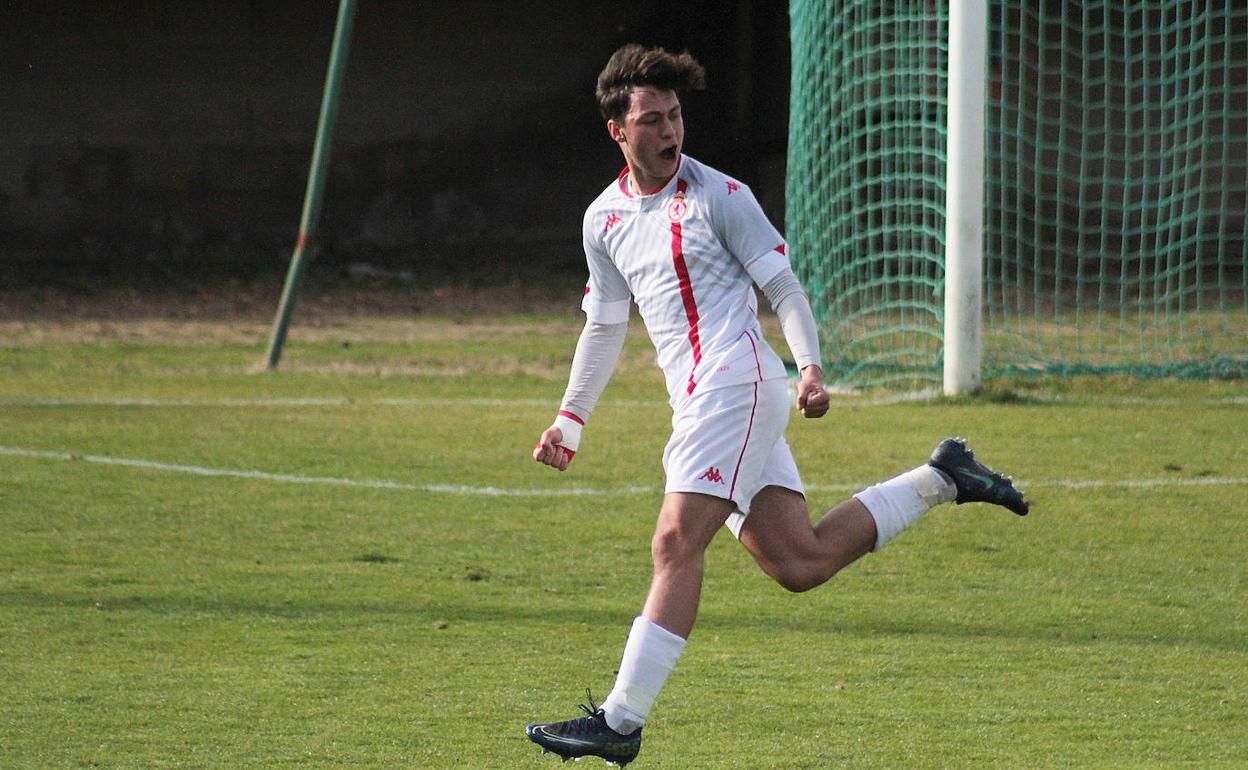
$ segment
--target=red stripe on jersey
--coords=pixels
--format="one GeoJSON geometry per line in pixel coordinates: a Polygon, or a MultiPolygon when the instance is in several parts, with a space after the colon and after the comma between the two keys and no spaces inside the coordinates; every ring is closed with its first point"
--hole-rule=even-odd
{"type": "Polygon", "coordinates": [[[786,255],[786,245],[783,243],[782,243],[773,250],[783,255],[786,255]]]}
{"type": "Polygon", "coordinates": [[[735,486],[741,463],[745,453],[752,430],[753,423],[757,405],[757,397],[758,383],[754,383],[754,401],[744,443],[733,474],[733,481],[730,487],[729,494],[730,499],[735,491],[735,486]]]}
{"type": "MultiPolygon", "coordinates": [[[[699,315],[686,262],[684,258],[681,222],[671,222],[671,243],[672,257],[678,280],[680,293],[690,328],[688,334],[693,356],[693,365],[691,369],[687,392],[691,394],[695,388],[694,372],[701,359],[701,352],[699,332],[699,315]]],[[[687,188],[687,182],[682,179],[677,181],[677,192],[683,194],[687,188]]]]}
{"type": "Polygon", "coordinates": [[[585,421],[575,414],[566,410],[559,410],[557,415],[565,417],[585,427],[585,421]]]}

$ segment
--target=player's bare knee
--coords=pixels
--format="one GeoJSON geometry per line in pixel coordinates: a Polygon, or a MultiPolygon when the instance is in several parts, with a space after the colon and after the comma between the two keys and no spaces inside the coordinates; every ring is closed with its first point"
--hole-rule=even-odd
{"type": "Polygon", "coordinates": [[[657,568],[672,563],[679,563],[685,550],[683,539],[677,529],[660,529],[655,532],[651,545],[652,559],[657,568]]]}
{"type": "Polygon", "coordinates": [[[822,585],[834,576],[837,570],[829,565],[807,561],[795,561],[787,564],[773,576],[777,583],[786,590],[795,593],[801,593],[809,591],[822,585]]]}
{"type": "Polygon", "coordinates": [[[676,527],[656,529],[652,542],[652,557],[656,570],[689,563],[690,559],[700,556],[701,550],[687,535],[676,527]]]}
{"type": "Polygon", "coordinates": [[[789,572],[777,578],[779,585],[786,590],[792,593],[804,593],[820,585],[823,581],[815,580],[813,576],[809,573],[803,572],[789,572]]]}

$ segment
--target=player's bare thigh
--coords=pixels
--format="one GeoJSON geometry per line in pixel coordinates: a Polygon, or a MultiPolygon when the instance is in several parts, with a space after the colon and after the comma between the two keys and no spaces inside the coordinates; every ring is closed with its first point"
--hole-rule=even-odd
{"type": "Polygon", "coordinates": [[[815,546],[815,534],[810,521],[808,505],[804,496],[793,490],[777,486],[766,486],[757,493],[750,505],[750,515],[746,518],[740,533],[740,541],[766,571],[764,562],[777,564],[782,563],[810,550],[815,546]]]}
{"type": "Polygon", "coordinates": [[[874,537],[874,524],[862,503],[853,497],[841,503],[824,516],[815,531],[805,498],[799,492],[776,486],[767,486],[756,495],[751,505],[751,512],[740,531],[740,541],[749,551],[763,571],[787,589],[794,591],[808,590],[823,583],[838,571],[867,552],[874,537]]]}

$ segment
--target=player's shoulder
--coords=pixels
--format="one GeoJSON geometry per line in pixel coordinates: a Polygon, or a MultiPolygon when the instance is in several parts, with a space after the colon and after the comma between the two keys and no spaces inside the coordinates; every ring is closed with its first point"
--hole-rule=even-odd
{"type": "Polygon", "coordinates": [[[748,186],[739,180],[721,171],[685,155],[681,171],[682,178],[686,178],[691,186],[696,186],[700,188],[714,200],[721,200],[726,201],[737,192],[749,190],[748,186]]]}
{"type": "Polygon", "coordinates": [[[583,226],[588,230],[592,224],[607,216],[614,210],[619,208],[623,203],[625,199],[619,188],[619,181],[615,180],[600,192],[596,198],[587,206],[583,218],[583,226]]]}
{"type": "Polygon", "coordinates": [[[623,195],[619,192],[617,183],[613,182],[601,191],[586,208],[587,215],[593,212],[615,207],[619,203],[619,199],[623,195]]]}

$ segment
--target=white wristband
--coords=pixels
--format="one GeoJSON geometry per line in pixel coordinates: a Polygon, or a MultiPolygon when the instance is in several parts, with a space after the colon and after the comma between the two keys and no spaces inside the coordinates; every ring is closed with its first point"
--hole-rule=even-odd
{"type": "Polygon", "coordinates": [[[578,449],[584,425],[583,421],[570,412],[560,411],[552,426],[560,429],[564,437],[558,444],[574,454],[578,449]]]}

